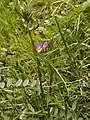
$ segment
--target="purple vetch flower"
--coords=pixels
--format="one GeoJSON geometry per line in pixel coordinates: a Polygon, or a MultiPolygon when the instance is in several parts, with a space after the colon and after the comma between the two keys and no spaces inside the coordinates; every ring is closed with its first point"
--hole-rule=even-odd
{"type": "Polygon", "coordinates": [[[41,47],[43,47],[42,43],[37,43],[35,46],[37,53],[40,53],[41,52],[43,48],[41,47]]]}
{"type": "Polygon", "coordinates": [[[43,45],[43,50],[47,50],[48,48],[48,43],[46,41],[43,45]]]}
{"type": "Polygon", "coordinates": [[[44,44],[40,43],[37,43],[35,46],[37,53],[40,53],[43,49],[44,51],[48,49],[48,43],[46,42],[42,43],[44,44]]]}

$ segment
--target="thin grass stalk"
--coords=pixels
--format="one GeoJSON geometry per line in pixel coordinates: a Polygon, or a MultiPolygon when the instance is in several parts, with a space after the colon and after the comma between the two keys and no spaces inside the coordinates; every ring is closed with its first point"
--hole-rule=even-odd
{"type": "Polygon", "coordinates": [[[69,49],[67,45],[66,40],[64,38],[62,33],[58,22],[56,16],[55,19],[58,29],[63,41],[65,47],[69,57],[70,57],[71,61],[72,59],[71,55],[72,57],[71,53],[70,55],[69,49]]]}
{"type": "Polygon", "coordinates": [[[37,54],[33,40],[31,33],[30,29],[29,31],[28,23],[27,25],[29,36],[31,40],[32,45],[34,53],[36,57],[37,64],[38,74],[40,84],[41,94],[42,92],[41,96],[42,94],[42,98],[44,98],[44,93],[42,85],[42,82],[41,77],[42,79],[40,68],[40,62],[38,58],[37,54]]]}
{"type": "Polygon", "coordinates": [[[40,69],[40,62],[38,58],[37,57],[37,62],[38,74],[39,79],[40,83],[41,93],[42,91],[42,97],[44,97],[44,93],[42,83],[42,78],[41,80],[42,77],[40,69]]]}
{"type": "Polygon", "coordinates": [[[51,96],[52,88],[53,76],[53,70],[51,66],[49,64],[50,72],[50,83],[49,83],[50,85],[49,92],[51,96]]]}
{"type": "MultiPolygon", "coordinates": [[[[46,58],[45,60],[51,67],[54,72],[55,70],[55,74],[56,72],[57,74],[60,78],[64,84],[67,92],[68,94],[68,90],[67,85],[61,74],[58,72],[57,68],[55,68],[52,62],[47,60],[46,58]]],[[[52,71],[52,73],[53,73],[53,72],[52,71]]]]}
{"type": "MultiPolygon", "coordinates": [[[[49,63],[49,74],[50,72],[49,79],[49,87],[50,85],[49,92],[49,93],[51,97],[52,89],[53,77],[53,71],[54,73],[53,69],[49,63]]],[[[48,58],[51,59],[51,56],[48,58]]],[[[52,60],[52,62],[53,62],[53,61],[52,60]]]]}
{"type": "Polygon", "coordinates": [[[75,70],[74,68],[76,68],[78,72],[78,68],[77,68],[75,60],[74,60],[72,55],[70,51],[66,42],[65,38],[64,38],[60,28],[60,26],[57,20],[56,16],[55,15],[55,20],[60,34],[62,38],[64,45],[66,49],[66,51],[71,61],[72,68],[74,72],[75,72],[78,77],[79,80],[79,75],[75,70]]]}

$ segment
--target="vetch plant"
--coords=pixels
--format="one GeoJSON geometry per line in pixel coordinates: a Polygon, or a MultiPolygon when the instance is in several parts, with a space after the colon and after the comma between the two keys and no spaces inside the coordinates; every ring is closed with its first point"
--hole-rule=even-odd
{"type": "Polygon", "coordinates": [[[39,53],[43,50],[42,45],[42,43],[37,43],[35,46],[37,53],[39,53]]]}
{"type": "Polygon", "coordinates": [[[48,50],[48,44],[49,43],[45,42],[43,44],[38,42],[35,46],[37,53],[39,53],[43,51],[44,49],[44,51],[48,50]]]}
{"type": "Polygon", "coordinates": [[[90,97],[90,77],[89,73],[90,69],[90,41],[89,43],[90,37],[90,17],[89,13],[90,9],[88,1],[88,6],[86,10],[85,9],[86,5],[84,3],[85,0],[71,0],[65,1],[63,0],[59,1],[57,0],[53,2],[53,0],[28,0],[24,1],[22,0],[18,0],[10,1],[0,0],[0,53],[0,115],[0,120],[53,120],[89,120],[90,116],[90,109],[89,105],[90,97]]]}

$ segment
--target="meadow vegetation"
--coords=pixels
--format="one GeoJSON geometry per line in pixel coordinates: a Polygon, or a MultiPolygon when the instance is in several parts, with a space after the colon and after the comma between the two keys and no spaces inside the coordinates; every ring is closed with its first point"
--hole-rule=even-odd
{"type": "Polygon", "coordinates": [[[0,120],[90,120],[90,0],[0,0],[0,120]]]}

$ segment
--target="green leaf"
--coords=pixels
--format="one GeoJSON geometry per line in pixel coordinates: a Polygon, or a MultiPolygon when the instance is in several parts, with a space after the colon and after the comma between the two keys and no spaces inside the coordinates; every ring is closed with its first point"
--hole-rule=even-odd
{"type": "Polygon", "coordinates": [[[0,49],[4,52],[7,52],[7,49],[5,48],[0,49]]]}
{"type": "Polygon", "coordinates": [[[72,117],[72,113],[69,111],[67,114],[67,119],[71,118],[72,117]]]}
{"type": "Polygon", "coordinates": [[[54,114],[55,116],[58,115],[58,108],[56,108],[54,114]]]}
{"type": "Polygon", "coordinates": [[[88,77],[90,77],[90,72],[88,72],[88,77]]]}
{"type": "Polygon", "coordinates": [[[5,86],[5,82],[1,82],[0,84],[0,88],[4,88],[5,86]]]}
{"type": "Polygon", "coordinates": [[[79,118],[78,120],[83,120],[83,118],[79,118]]]}
{"type": "Polygon", "coordinates": [[[73,111],[77,108],[76,107],[77,102],[75,100],[72,105],[72,109],[73,111]]]}
{"type": "Polygon", "coordinates": [[[22,80],[18,80],[16,83],[16,87],[17,87],[21,86],[22,82],[22,80]]]}
{"type": "Polygon", "coordinates": [[[24,109],[22,112],[21,116],[20,114],[20,119],[22,120],[25,115],[27,109],[24,109]]]}
{"type": "Polygon", "coordinates": [[[35,80],[33,80],[31,84],[32,89],[36,84],[37,81],[35,80]]]}
{"type": "Polygon", "coordinates": [[[28,79],[23,82],[23,86],[26,87],[28,85],[29,81],[28,79]]]}
{"type": "Polygon", "coordinates": [[[29,110],[33,112],[34,114],[35,111],[31,104],[28,103],[27,105],[28,105],[29,110]]]}
{"type": "Polygon", "coordinates": [[[7,87],[10,87],[12,84],[12,79],[8,79],[7,82],[7,87]]]}
{"type": "Polygon", "coordinates": [[[65,111],[61,110],[60,113],[60,114],[61,119],[64,115],[65,117],[65,111]]]}
{"type": "Polygon", "coordinates": [[[13,93],[14,91],[13,90],[5,89],[3,90],[9,93],[13,93]]]}

